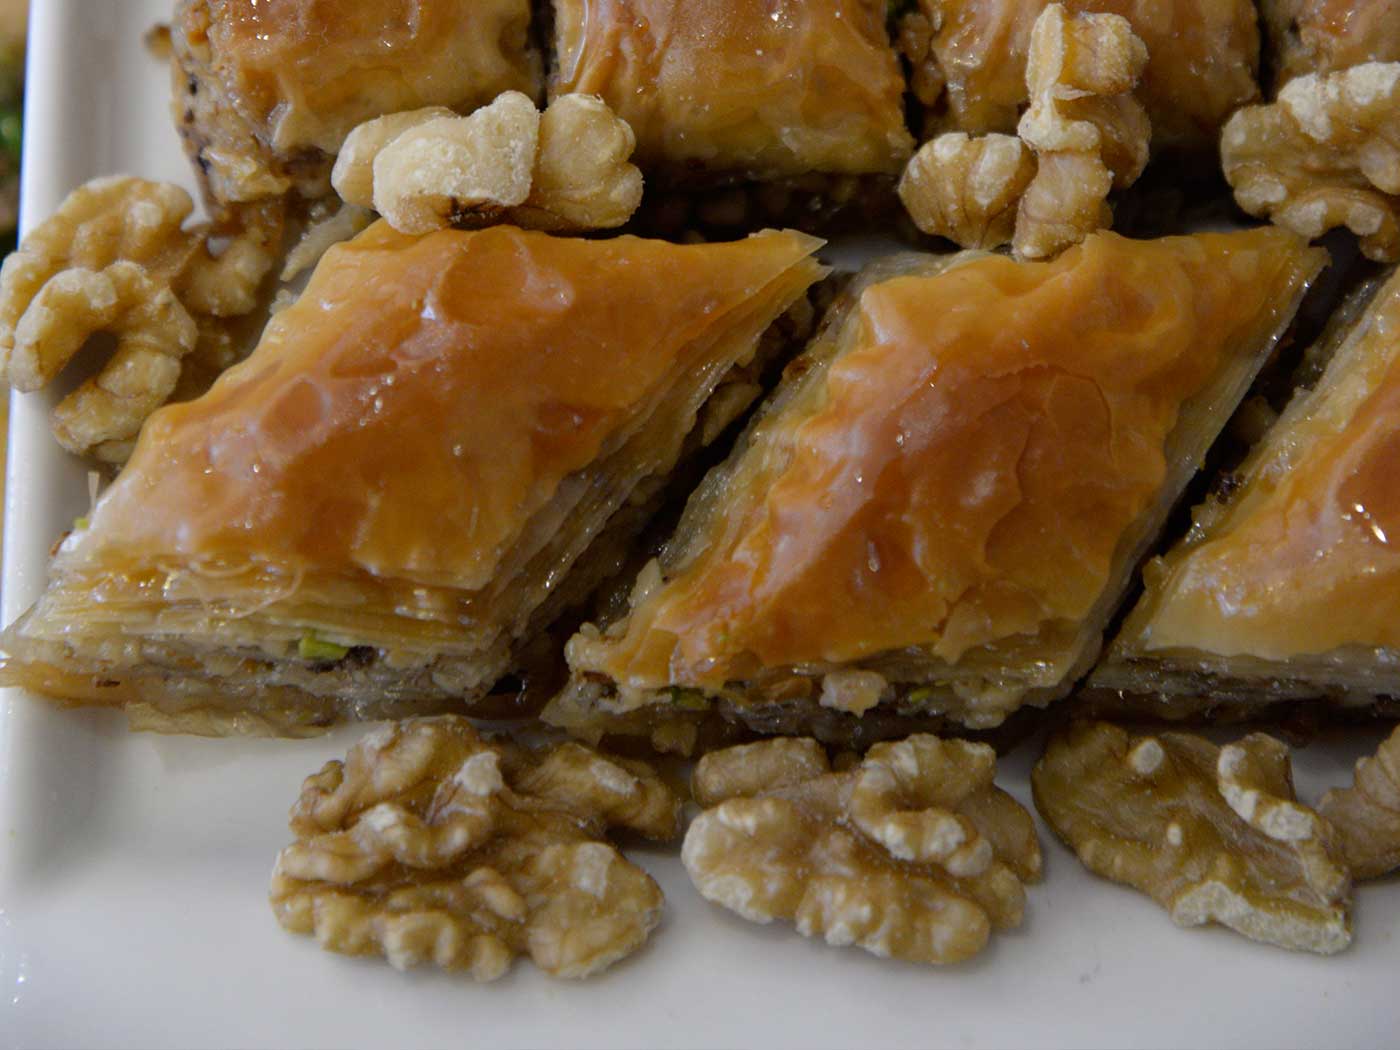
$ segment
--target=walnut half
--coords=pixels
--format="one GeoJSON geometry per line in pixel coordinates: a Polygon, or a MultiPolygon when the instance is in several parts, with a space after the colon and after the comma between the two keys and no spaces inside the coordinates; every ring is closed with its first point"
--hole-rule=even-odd
{"type": "Polygon", "coordinates": [[[924,963],[951,963],[969,958],[983,949],[992,931],[1018,926],[1024,911],[1024,883],[1039,878],[1041,858],[1031,817],[1016,801],[993,785],[995,754],[988,746],[918,734],[900,742],[875,745],[853,769],[834,773],[823,749],[812,739],[777,739],[713,752],[700,761],[693,776],[692,793],[707,809],[689,826],[681,860],[701,895],[755,922],[792,919],[803,936],[822,936],[833,946],[857,945],[877,955],[924,963]]]}
{"type": "Polygon", "coordinates": [[[50,384],[94,334],[107,333],[115,337],[115,349],[107,364],[55,407],[52,419],[54,434],[65,449],[116,462],[124,459],[144,420],[174,394],[184,360],[204,338],[217,339],[224,321],[250,312],[256,307],[259,286],[275,261],[281,223],[239,230],[229,237],[206,226],[185,227],[194,205],[187,192],[173,185],[124,176],[95,179],[69,194],[55,214],[32,230],[0,269],[0,380],[24,392],[36,391],[50,384]]]}
{"type": "Polygon", "coordinates": [[[680,799],[643,763],[611,758],[572,742],[538,752],[483,739],[463,717],[410,719],[372,732],[352,748],[344,762],[333,761],[307,780],[290,816],[296,840],[278,855],[269,898],[280,924],[294,932],[311,934],[328,950],[349,954],[382,954],[398,969],[428,962],[487,981],[501,976],[520,953],[556,977],[584,977],[606,968],[639,948],[659,920],[663,896],[652,879],[601,838],[607,828],[627,829],[653,839],[672,839],[679,833],[680,799]]]}
{"type": "Polygon", "coordinates": [[[518,92],[508,92],[465,118],[439,108],[387,115],[365,123],[351,132],[335,166],[331,182],[346,203],[377,210],[395,228],[408,233],[424,233],[454,224],[474,226],[506,221],[530,228],[574,232],[624,225],[641,202],[642,172],[629,162],[636,142],[630,126],[594,95],[572,94],[557,97],[541,115],[528,97],[518,92]]]}
{"type": "Polygon", "coordinates": [[[1343,225],[1359,236],[1362,250],[1371,259],[1386,262],[1400,261],[1400,63],[1366,63],[1339,72],[1296,77],[1281,90],[1275,104],[1245,107],[1234,114],[1223,130],[1221,148],[1224,173],[1241,208],[1312,239],[1343,225]]]}
{"type": "Polygon", "coordinates": [[[1295,799],[1286,747],[1271,737],[1256,733],[1222,749],[1195,735],[1176,733],[1137,737],[1107,723],[1080,723],[1052,737],[1031,776],[1037,809],[1094,873],[1134,887],[1159,902],[1180,926],[1220,923],[1258,942],[1329,954],[1350,944],[1350,877],[1325,821],[1295,799]]]}
{"type": "Polygon", "coordinates": [[[1062,4],[1049,4],[1032,27],[1026,77],[1030,105],[1018,127],[1019,139],[997,133],[973,138],[957,131],[940,135],[924,145],[906,167],[898,192],[911,218],[923,232],[948,238],[963,247],[990,249],[1011,241],[1018,256],[1032,260],[1052,256],[1113,221],[1107,198],[1114,186],[1125,187],[1136,181],[1147,163],[1151,128],[1145,110],[1133,94],[1147,61],[1147,51],[1125,18],[1111,14],[1067,14],[1062,4]]]}
{"type": "Polygon", "coordinates": [[[1357,761],[1353,786],[1327,792],[1318,805],[1318,812],[1335,827],[1347,863],[1356,879],[1368,879],[1380,877],[1400,868],[1400,729],[1396,729],[1380,746],[1375,755],[1357,761]]]}

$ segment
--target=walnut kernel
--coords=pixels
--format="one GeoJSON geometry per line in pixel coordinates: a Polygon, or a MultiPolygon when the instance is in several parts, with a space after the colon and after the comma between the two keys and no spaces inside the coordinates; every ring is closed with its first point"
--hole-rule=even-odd
{"type": "Polygon", "coordinates": [[[501,221],[548,231],[575,232],[624,225],[640,203],[643,175],[629,160],[636,143],[631,127],[596,96],[575,93],[557,97],[541,115],[521,92],[506,92],[490,105],[464,118],[436,108],[384,116],[363,124],[352,133],[338,159],[332,182],[345,202],[377,209],[398,230],[419,234],[454,224],[478,225],[501,221]]]}
{"type": "Polygon", "coordinates": [[[1358,235],[1363,252],[1373,260],[1389,262],[1400,260],[1400,63],[1366,63],[1339,72],[1296,77],[1281,90],[1276,104],[1241,108],[1224,127],[1221,146],[1223,169],[1241,208],[1313,239],[1341,225],[1358,235]]]}
{"type": "Polygon", "coordinates": [[[1318,805],[1318,812],[1335,827],[1343,854],[1354,877],[1361,879],[1377,878],[1400,868],[1400,729],[1396,729],[1381,745],[1375,754],[1357,761],[1352,787],[1328,791],[1318,805]]]}
{"type": "Polygon", "coordinates": [[[638,949],[659,920],[663,896],[652,879],[601,838],[608,828],[624,828],[658,840],[672,838],[679,832],[680,800],[646,764],[612,759],[572,742],[539,753],[484,739],[460,716],[411,719],[370,733],[351,749],[344,762],[333,761],[307,780],[289,821],[297,840],[278,855],[269,898],[280,924],[294,932],[312,934],[325,949],[348,954],[382,954],[398,969],[429,962],[488,981],[502,975],[519,953],[556,977],[587,977],[638,949]]]}
{"type": "Polygon", "coordinates": [[[1029,813],[992,783],[996,756],[986,745],[916,734],[901,742],[877,745],[855,766],[837,773],[813,740],[771,740],[711,753],[696,766],[692,792],[707,809],[689,826],[681,856],[694,885],[707,898],[757,923],[789,918],[803,936],[823,936],[830,945],[857,945],[875,954],[923,963],[949,963],[972,957],[984,947],[992,930],[1018,926],[1024,910],[1024,884],[1040,876],[1040,852],[1029,813]]]}
{"type": "Polygon", "coordinates": [[[1030,105],[1018,126],[1018,134],[1038,155],[1038,172],[1022,200],[1013,243],[1018,256],[1043,259],[1082,239],[1104,223],[1108,188],[1130,186],[1143,171],[1148,158],[1151,129],[1145,109],[1132,94],[1147,62],[1147,50],[1126,19],[1112,14],[1067,15],[1061,4],[1050,4],[1037,19],[1031,33],[1026,74],[1030,105]]]}
{"type": "Polygon", "coordinates": [[[1177,732],[1137,738],[1107,723],[1077,724],[1052,737],[1031,776],[1037,809],[1094,873],[1135,888],[1159,902],[1180,926],[1220,923],[1251,939],[1288,948],[1333,954],[1350,944],[1350,878],[1325,820],[1295,800],[1286,746],[1270,737],[1256,733],[1222,749],[1197,736],[1177,732]]]}
{"type": "Polygon", "coordinates": [[[106,366],[60,403],[52,415],[55,437],[68,450],[120,462],[145,419],[174,393],[184,360],[222,320],[245,314],[256,306],[258,288],[275,260],[274,230],[251,226],[227,238],[206,227],[185,228],[194,206],[188,194],[176,186],[128,177],[97,178],[70,194],[54,215],[34,229],[0,269],[0,377],[21,391],[35,391],[50,384],[93,335],[103,331],[116,336],[116,349],[106,366]]]}
{"type": "Polygon", "coordinates": [[[924,233],[946,237],[962,247],[990,249],[1009,242],[1014,232],[1018,203],[1037,172],[1033,153],[1015,136],[994,134],[973,138],[962,132],[948,132],[925,143],[909,162],[899,182],[898,193],[915,225],[924,233]]]}

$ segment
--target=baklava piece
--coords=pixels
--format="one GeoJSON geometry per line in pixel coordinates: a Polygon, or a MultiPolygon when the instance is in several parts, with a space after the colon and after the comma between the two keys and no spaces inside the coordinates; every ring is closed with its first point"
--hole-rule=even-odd
{"type": "Polygon", "coordinates": [[[347,134],[360,123],[384,114],[438,105],[466,112],[511,89],[539,97],[541,86],[540,57],[529,41],[530,0],[379,0],[373,3],[346,3],[333,0],[181,0],[172,21],[174,117],[213,210],[292,195],[314,201],[328,194],[331,165],[347,134]]]}
{"type": "Polygon", "coordinates": [[[4,681],[62,701],[127,707],[141,725],[207,733],[308,731],[342,718],[382,717],[459,707],[479,697],[512,665],[513,653],[619,560],[678,456],[698,443],[703,405],[730,372],[751,362],[767,329],[823,272],[810,255],[820,242],[803,235],[768,231],[735,243],[683,246],[628,237],[597,242],[502,227],[409,237],[380,223],[326,255],[300,299],[274,316],[258,349],[197,401],[167,407],[147,421],[132,459],[86,521],[60,544],[41,600],[3,635],[4,681]]]}
{"type": "Polygon", "coordinates": [[[1334,72],[1372,61],[1400,61],[1400,0],[1259,0],[1273,65],[1273,83],[1275,91],[1298,75],[1334,72]]]}
{"type": "MultiPolygon", "coordinates": [[[[742,0],[560,0],[554,5],[556,64],[550,83],[550,97],[572,92],[599,95],[636,133],[636,161],[652,184],[698,187],[730,182],[786,180],[799,192],[823,178],[898,174],[914,147],[904,119],[904,80],[886,28],[886,5],[875,0],[811,0],[774,6],[742,0]]],[[[739,199],[733,224],[743,224],[746,201],[739,199]]]]}
{"type": "MultiPolygon", "coordinates": [[[[1063,4],[1070,14],[1109,13],[1124,16],[1147,47],[1149,57],[1139,94],[1150,115],[1155,145],[1212,150],[1221,125],[1235,108],[1258,98],[1259,38],[1256,9],[1250,0],[1068,0],[1063,4]]],[[[1026,67],[1033,25],[1048,5],[1048,0],[918,0],[917,9],[901,18],[898,40],[911,68],[911,89],[925,110],[924,136],[952,130],[976,134],[1013,132],[1027,100],[1026,67]]]]}
{"type": "Polygon", "coordinates": [[[1091,698],[1097,707],[1122,703],[1163,716],[1183,717],[1216,709],[1257,710],[1273,701],[1322,699],[1331,705],[1362,709],[1400,694],[1400,550],[1400,306],[1400,276],[1394,275],[1346,307],[1314,357],[1331,360],[1313,388],[1300,391],[1249,457],[1195,510],[1193,525],[1183,540],[1144,570],[1146,589],[1090,683],[1106,692],[1091,698]]]}
{"type": "Polygon", "coordinates": [[[1273,347],[1325,257],[1282,230],[1135,241],[1100,232],[1048,264],[973,253],[951,257],[903,256],[877,264],[860,279],[729,456],[699,487],[661,558],[639,575],[629,615],[608,626],[586,626],[567,646],[573,681],[545,716],[586,736],[696,719],[707,707],[766,732],[806,732],[840,714],[830,735],[839,738],[873,716],[939,717],[976,729],[995,727],[1022,705],[1044,705],[1063,695],[1096,658],[1105,624],[1169,510],[1273,347]]]}

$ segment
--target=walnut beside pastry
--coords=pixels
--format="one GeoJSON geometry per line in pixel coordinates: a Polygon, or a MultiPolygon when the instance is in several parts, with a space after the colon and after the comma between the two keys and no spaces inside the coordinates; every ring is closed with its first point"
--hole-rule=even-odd
{"type": "Polygon", "coordinates": [[[465,718],[448,716],[400,722],[375,731],[307,780],[290,816],[296,841],[278,854],[269,897],[279,923],[292,932],[312,935],[327,950],[353,955],[382,954],[398,970],[427,963],[494,981],[522,954],[551,975],[580,979],[605,969],[640,948],[659,921],[663,895],[654,881],[602,838],[609,829],[628,830],[661,842],[679,835],[680,799],[644,762],[609,758],[572,742],[537,752],[479,736],[465,718]]]}
{"type": "Polygon", "coordinates": [[[220,234],[208,226],[185,227],[194,205],[186,191],[172,185],[123,176],[93,180],[68,196],[56,213],[30,232],[0,270],[0,380],[28,393],[48,386],[94,333],[107,332],[117,337],[115,352],[103,369],[66,397],[53,412],[54,435],[65,449],[116,462],[124,460],[145,419],[175,393],[185,360],[205,337],[216,339],[223,322],[255,310],[263,280],[275,263],[280,228],[242,232],[226,242],[217,257],[210,249],[220,234]]]}
{"type": "Polygon", "coordinates": [[[332,174],[333,186],[348,204],[377,210],[395,228],[407,233],[425,233],[451,225],[478,226],[500,221],[560,233],[619,227],[628,220],[642,199],[642,172],[628,161],[636,141],[630,128],[596,96],[558,95],[541,115],[527,96],[510,91],[465,118],[438,107],[388,115],[359,126],[347,137],[332,174]]]}
{"type": "Polygon", "coordinates": [[[1346,227],[1359,237],[1362,250],[1370,259],[1385,262],[1400,261],[1400,62],[1362,64],[1336,73],[1303,75],[1288,82],[1274,104],[1242,108],[1229,120],[1222,135],[1222,164],[1239,206],[1251,214],[1267,218],[1308,238],[1318,238],[1333,228],[1346,227]]]}
{"type": "Polygon", "coordinates": [[[1295,798],[1286,746],[1258,733],[1220,749],[1201,737],[1180,733],[1137,737],[1106,723],[1076,724],[1052,737],[1031,775],[1037,809],[1091,871],[1140,890],[1161,904],[1180,926],[1220,923],[1252,939],[1282,947],[1331,954],[1350,944],[1350,874],[1329,824],[1295,798]]]}
{"type": "Polygon", "coordinates": [[[710,753],[696,767],[691,790],[705,810],[689,825],[681,857],[696,888],[707,898],[755,922],[790,919],[804,937],[821,936],[832,946],[856,945],[877,955],[922,963],[951,963],[967,959],[984,949],[992,932],[1020,925],[1025,901],[1024,884],[1040,878],[1041,856],[1031,817],[1013,798],[994,786],[995,754],[988,746],[918,734],[900,742],[875,745],[857,766],[834,773],[821,746],[811,739],[776,739],[710,753]]]}
{"type": "Polygon", "coordinates": [[[924,145],[906,168],[898,192],[915,224],[925,233],[945,236],[964,247],[990,248],[1011,241],[1019,258],[1046,258],[1083,239],[1093,230],[1111,225],[1112,215],[1106,201],[1111,188],[1131,186],[1147,164],[1150,129],[1147,113],[1133,95],[1148,59],[1147,51],[1127,20],[1114,14],[1067,14],[1062,4],[1049,4],[1034,23],[1028,47],[1026,85],[1031,104],[1018,125],[1019,140],[996,132],[974,140],[960,132],[944,133],[924,145]]]}

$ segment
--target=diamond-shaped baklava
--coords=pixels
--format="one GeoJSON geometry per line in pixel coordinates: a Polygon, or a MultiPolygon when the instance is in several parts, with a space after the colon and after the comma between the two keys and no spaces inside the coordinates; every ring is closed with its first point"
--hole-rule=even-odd
{"type": "Polygon", "coordinates": [[[820,242],[800,234],[765,231],[738,242],[687,246],[632,238],[572,240],[505,227],[412,238],[381,223],[326,255],[301,299],[275,316],[257,350],[196,401],[167,407],[148,420],[126,469],[59,549],[39,603],[3,635],[4,681],[63,701],[126,706],[150,725],[197,731],[298,731],[348,717],[384,717],[452,707],[479,697],[508,669],[522,644],[622,558],[617,548],[642,525],[645,505],[698,433],[701,408],[730,371],[751,361],[765,332],[823,272],[810,255],[820,242]]]}
{"type": "Polygon", "coordinates": [[[1324,256],[1285,231],[1261,229],[1140,241],[1099,233],[1052,262],[1023,264],[994,255],[902,256],[876,264],[856,285],[730,455],[699,487],[664,554],[638,577],[629,614],[604,629],[587,627],[568,644],[573,680],[545,716],[584,734],[651,729],[666,720],[693,720],[713,704],[728,718],[770,731],[800,728],[839,738],[884,718],[943,718],[974,728],[993,728],[1022,705],[1043,705],[1063,695],[1094,661],[1105,625],[1171,507],[1287,325],[1324,256]]]}

